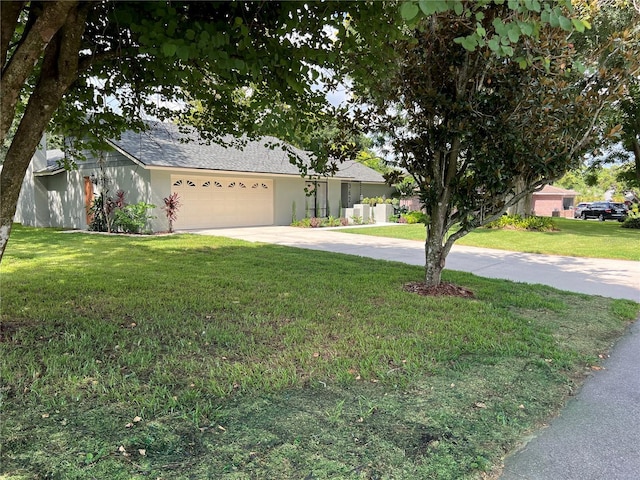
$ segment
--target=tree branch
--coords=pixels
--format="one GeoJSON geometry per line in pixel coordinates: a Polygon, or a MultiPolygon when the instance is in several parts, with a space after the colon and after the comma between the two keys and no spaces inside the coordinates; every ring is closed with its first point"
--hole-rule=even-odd
{"type": "Polygon", "coordinates": [[[0,142],[4,140],[13,120],[16,106],[21,91],[27,79],[31,74],[46,47],[65,22],[70,12],[77,7],[78,1],[58,1],[56,2],[43,2],[42,7],[42,12],[37,18],[32,27],[24,32],[21,42],[3,67],[0,83],[0,90],[1,94],[0,103],[1,118],[0,125],[0,142]]]}
{"type": "Polygon", "coordinates": [[[15,31],[20,14],[25,4],[25,1],[5,1],[0,3],[1,22],[0,27],[0,64],[3,69],[7,60],[7,56],[11,40],[15,31]]]}
{"type": "Polygon", "coordinates": [[[77,63],[87,16],[91,4],[85,3],[69,10],[64,23],[50,40],[45,48],[38,80],[29,100],[24,114],[9,148],[0,176],[0,259],[4,252],[15,213],[23,179],[32,157],[46,128],[62,98],[77,77],[77,63]]]}
{"type": "Polygon", "coordinates": [[[133,58],[138,52],[137,47],[130,47],[128,48],[115,50],[105,51],[88,55],[81,55],[78,64],[78,72],[84,72],[94,65],[111,60],[133,58]]]}

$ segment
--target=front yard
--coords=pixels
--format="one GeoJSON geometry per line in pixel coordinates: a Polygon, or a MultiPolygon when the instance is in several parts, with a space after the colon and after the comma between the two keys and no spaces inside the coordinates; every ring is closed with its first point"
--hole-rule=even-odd
{"type": "Polygon", "coordinates": [[[2,403],[0,478],[128,479],[132,478],[425,479],[485,478],[496,473],[506,452],[558,410],[640,311],[638,303],[567,293],[548,288],[480,278],[469,274],[445,272],[445,278],[475,292],[475,299],[423,297],[403,291],[403,284],[421,279],[423,268],[356,257],[193,235],[157,237],[115,237],[16,227],[0,269],[2,277],[1,397],[2,403]]]}
{"type": "MultiPolygon", "coordinates": [[[[619,223],[614,221],[604,222],[554,218],[559,231],[547,232],[523,232],[514,230],[476,229],[455,244],[522,252],[582,257],[620,259],[625,260],[640,261],[640,230],[621,228],[619,223]]],[[[350,233],[425,241],[425,226],[421,224],[408,225],[404,224],[356,229],[344,229],[344,233],[350,233]]]]}

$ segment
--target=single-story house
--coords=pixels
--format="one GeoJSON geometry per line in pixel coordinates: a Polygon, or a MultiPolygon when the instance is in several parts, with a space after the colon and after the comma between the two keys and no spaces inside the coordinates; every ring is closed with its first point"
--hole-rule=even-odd
{"type": "Polygon", "coordinates": [[[15,220],[26,225],[86,229],[90,219],[87,212],[96,194],[96,178],[104,173],[109,180],[110,195],[123,189],[127,203],[146,202],[157,206],[151,213],[154,217],[150,226],[153,231],[168,230],[168,222],[162,209],[163,199],[174,192],[178,193],[181,203],[174,229],[192,229],[245,226],[288,225],[294,216],[298,219],[308,216],[340,216],[340,208],[351,207],[363,197],[390,196],[394,189],[386,185],[381,174],[355,161],[345,161],[334,176],[316,176],[303,178],[297,166],[290,162],[287,153],[278,147],[272,148],[267,145],[278,140],[270,137],[249,141],[243,149],[205,142],[195,131],[183,134],[174,124],[154,123],[148,132],[125,132],[120,139],[107,141],[110,149],[98,155],[87,155],[86,161],[78,162],[76,170],[65,170],[60,162],[64,155],[61,151],[41,149],[37,152],[25,176],[15,220]]]}
{"type": "Polygon", "coordinates": [[[573,209],[578,192],[564,189],[550,185],[545,185],[540,191],[532,193],[532,210],[535,215],[542,216],[556,216],[560,217],[573,218],[573,209]]]}

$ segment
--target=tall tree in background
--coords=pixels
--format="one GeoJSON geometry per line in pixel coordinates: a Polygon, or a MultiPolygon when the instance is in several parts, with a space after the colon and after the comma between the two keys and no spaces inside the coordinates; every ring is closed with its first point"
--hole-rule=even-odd
{"type": "Polygon", "coordinates": [[[500,2],[467,2],[452,10],[431,12],[416,23],[410,37],[396,41],[397,64],[393,74],[380,79],[367,74],[361,63],[371,63],[364,52],[349,58],[353,63],[353,72],[364,72],[354,77],[354,101],[355,121],[385,135],[391,156],[399,167],[407,171],[417,183],[421,201],[429,217],[426,227],[425,258],[425,283],[430,286],[439,284],[447,255],[455,241],[473,229],[494,219],[529,193],[560,176],[579,160],[589,146],[599,115],[607,101],[599,92],[595,79],[584,75],[582,67],[571,62],[576,53],[566,29],[584,30],[585,25],[567,19],[570,12],[557,8],[539,12],[540,18],[546,14],[548,25],[539,28],[532,39],[529,20],[536,12],[515,10],[500,2]],[[478,43],[474,36],[480,31],[488,40],[478,43]]]}
{"type": "Polygon", "coordinates": [[[640,2],[631,0],[598,0],[587,2],[580,2],[576,5],[592,19],[593,28],[575,40],[576,49],[582,60],[602,91],[616,96],[616,100],[609,103],[602,118],[602,130],[597,147],[587,161],[591,171],[588,178],[594,179],[598,177],[597,171],[607,164],[617,164],[621,166],[618,170],[621,181],[632,187],[640,188],[640,2]],[[606,81],[610,76],[612,81],[606,81]]]}

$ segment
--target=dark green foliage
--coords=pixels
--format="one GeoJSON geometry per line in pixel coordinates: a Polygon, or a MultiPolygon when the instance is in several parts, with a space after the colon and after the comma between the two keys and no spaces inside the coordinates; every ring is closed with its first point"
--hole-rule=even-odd
{"type": "Polygon", "coordinates": [[[155,205],[144,202],[139,202],[135,204],[125,205],[114,210],[114,229],[126,233],[144,233],[147,226],[148,221],[154,217],[148,214],[148,210],[155,208],[155,205]]]}
{"type": "Polygon", "coordinates": [[[96,196],[89,210],[89,215],[92,217],[88,227],[89,231],[105,232],[109,231],[111,224],[110,213],[113,207],[113,201],[102,193],[96,196]]]}
{"type": "Polygon", "coordinates": [[[635,229],[640,229],[640,213],[639,215],[636,211],[635,213],[630,213],[627,217],[622,224],[622,228],[635,229]]]}
{"type": "Polygon", "coordinates": [[[144,232],[149,220],[155,217],[148,215],[148,210],[155,208],[155,205],[144,202],[139,202],[135,204],[127,204],[125,201],[125,193],[120,189],[114,198],[107,195],[108,191],[102,192],[96,196],[89,210],[91,216],[91,220],[88,227],[89,231],[106,232],[139,233],[144,232]]]}
{"type": "Polygon", "coordinates": [[[504,215],[498,219],[485,225],[486,228],[511,228],[520,230],[541,231],[541,232],[558,230],[557,229],[556,225],[551,217],[530,216],[526,217],[517,214],[515,215],[504,215]]]}
{"type": "Polygon", "coordinates": [[[420,211],[411,211],[401,215],[401,217],[405,219],[407,224],[414,224],[419,223],[428,224],[429,218],[424,212],[420,211]]]}

